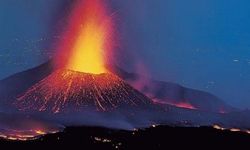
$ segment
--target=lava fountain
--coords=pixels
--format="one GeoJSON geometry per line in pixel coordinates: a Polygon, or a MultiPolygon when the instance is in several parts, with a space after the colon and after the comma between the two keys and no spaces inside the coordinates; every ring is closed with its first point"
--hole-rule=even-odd
{"type": "Polygon", "coordinates": [[[16,99],[19,110],[33,110],[43,112],[53,112],[53,113],[81,111],[89,110],[100,111],[112,111],[118,108],[128,108],[138,106],[151,105],[151,100],[130,86],[117,76],[108,71],[105,67],[108,54],[112,51],[112,37],[113,33],[111,29],[113,28],[112,17],[108,13],[107,8],[101,0],[87,0],[83,1],[77,1],[69,19],[69,23],[64,34],[64,38],[59,42],[57,61],[62,66],[44,79],[34,85],[16,99]]]}
{"type": "Polygon", "coordinates": [[[62,65],[67,69],[82,72],[96,74],[106,73],[107,71],[105,68],[106,61],[109,54],[112,50],[113,42],[113,30],[112,32],[113,26],[112,15],[110,15],[106,6],[102,0],[87,0],[83,1],[77,1],[69,17],[68,26],[67,24],[66,30],[63,34],[62,39],[59,43],[57,54],[57,59],[56,63],[62,65]]]}

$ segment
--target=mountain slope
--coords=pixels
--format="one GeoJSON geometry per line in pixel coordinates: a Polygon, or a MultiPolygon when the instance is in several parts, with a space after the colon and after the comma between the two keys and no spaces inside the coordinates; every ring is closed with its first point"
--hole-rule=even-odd
{"type": "Polygon", "coordinates": [[[223,113],[234,111],[236,111],[236,109],[231,106],[227,104],[221,99],[216,96],[204,91],[203,91],[187,88],[175,83],[160,81],[150,79],[141,75],[136,74],[132,73],[129,73],[123,70],[116,66],[109,66],[109,69],[116,73],[118,76],[126,81],[132,86],[156,102],[162,104],[169,104],[174,106],[187,108],[196,109],[204,111],[218,112],[223,113]]]}
{"type": "Polygon", "coordinates": [[[56,113],[68,111],[82,111],[92,109],[98,111],[111,111],[115,109],[123,107],[123,108],[148,106],[152,106],[152,101],[126,83],[121,79],[115,75],[111,73],[107,73],[99,74],[98,75],[60,69],[55,71],[36,84],[31,87],[23,94],[19,96],[16,105],[22,110],[29,110],[46,111],[56,113]]]}
{"type": "Polygon", "coordinates": [[[52,61],[49,61],[37,67],[18,73],[11,76],[2,80],[0,80],[0,103],[8,104],[8,101],[15,99],[16,97],[22,93],[23,93],[30,87],[35,84],[48,75],[54,70],[54,68],[52,64],[52,61]]]}

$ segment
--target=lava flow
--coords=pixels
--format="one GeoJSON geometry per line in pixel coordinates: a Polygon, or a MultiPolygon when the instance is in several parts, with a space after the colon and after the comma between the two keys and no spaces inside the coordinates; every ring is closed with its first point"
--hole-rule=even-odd
{"type": "Polygon", "coordinates": [[[57,58],[56,63],[64,67],[64,68],[76,71],[95,74],[106,73],[107,71],[105,68],[106,61],[108,56],[112,49],[113,41],[113,31],[112,33],[113,26],[112,15],[109,14],[107,8],[102,0],[87,0],[83,1],[77,1],[73,10],[69,17],[68,25],[62,37],[64,37],[58,44],[57,58]]]}
{"type": "Polygon", "coordinates": [[[193,110],[198,109],[196,107],[191,104],[187,102],[183,102],[175,103],[171,102],[173,103],[170,102],[157,99],[154,98],[152,101],[157,104],[165,104],[181,108],[189,109],[193,110]]]}
{"type": "Polygon", "coordinates": [[[145,96],[133,88],[115,75],[108,73],[100,74],[98,75],[67,70],[62,69],[56,71],[32,87],[23,95],[18,98],[17,105],[21,110],[31,110],[44,111],[56,113],[60,112],[77,111],[81,111],[93,109],[97,111],[110,111],[116,108],[122,108],[138,106],[142,106],[146,104],[151,104],[151,101],[145,96]]]}
{"type": "Polygon", "coordinates": [[[50,131],[34,130],[22,131],[24,130],[16,131],[18,130],[14,130],[12,131],[5,131],[3,134],[0,130],[0,138],[2,138],[10,140],[15,140],[24,141],[34,139],[40,136],[50,133],[55,133],[59,131],[50,132],[50,131]]]}
{"type": "Polygon", "coordinates": [[[181,103],[177,103],[171,104],[169,102],[169,105],[171,105],[182,108],[192,109],[196,109],[194,106],[187,102],[179,102],[181,103]]]}
{"type": "Polygon", "coordinates": [[[245,130],[238,128],[225,128],[221,126],[216,124],[217,125],[213,125],[214,130],[215,129],[224,131],[225,130],[233,132],[243,132],[249,134],[250,134],[250,130],[245,130]]]}

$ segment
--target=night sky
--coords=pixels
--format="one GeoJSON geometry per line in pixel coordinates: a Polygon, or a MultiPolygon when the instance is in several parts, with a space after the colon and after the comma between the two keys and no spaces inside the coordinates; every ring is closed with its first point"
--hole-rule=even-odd
{"type": "MultiPolygon", "coordinates": [[[[158,80],[169,81],[178,83],[187,87],[211,92],[235,107],[250,108],[250,2],[246,0],[189,0],[189,1],[177,0],[110,0],[109,4],[114,15],[114,19],[117,23],[117,31],[118,35],[117,50],[121,56],[119,64],[127,70],[136,70],[135,64],[143,64],[150,76],[158,80]]],[[[33,67],[48,60],[53,54],[53,43],[60,37],[59,30],[63,28],[65,15],[69,10],[69,6],[73,0],[0,0],[0,80],[14,73],[33,67]]]]}

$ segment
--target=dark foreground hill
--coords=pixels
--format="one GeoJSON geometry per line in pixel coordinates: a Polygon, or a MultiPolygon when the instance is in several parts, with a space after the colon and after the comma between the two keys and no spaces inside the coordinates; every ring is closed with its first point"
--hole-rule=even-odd
{"type": "Polygon", "coordinates": [[[56,148],[89,149],[139,149],[181,149],[224,149],[228,147],[231,149],[238,149],[249,148],[250,144],[250,135],[245,133],[237,132],[222,131],[207,127],[195,128],[189,128],[162,126],[152,127],[144,130],[132,131],[115,130],[95,127],[72,127],[66,128],[63,132],[51,135],[46,135],[35,140],[31,141],[11,141],[1,140],[0,143],[1,150],[3,146],[7,148],[17,147],[18,149],[29,148],[35,149],[36,148],[56,148]]]}

